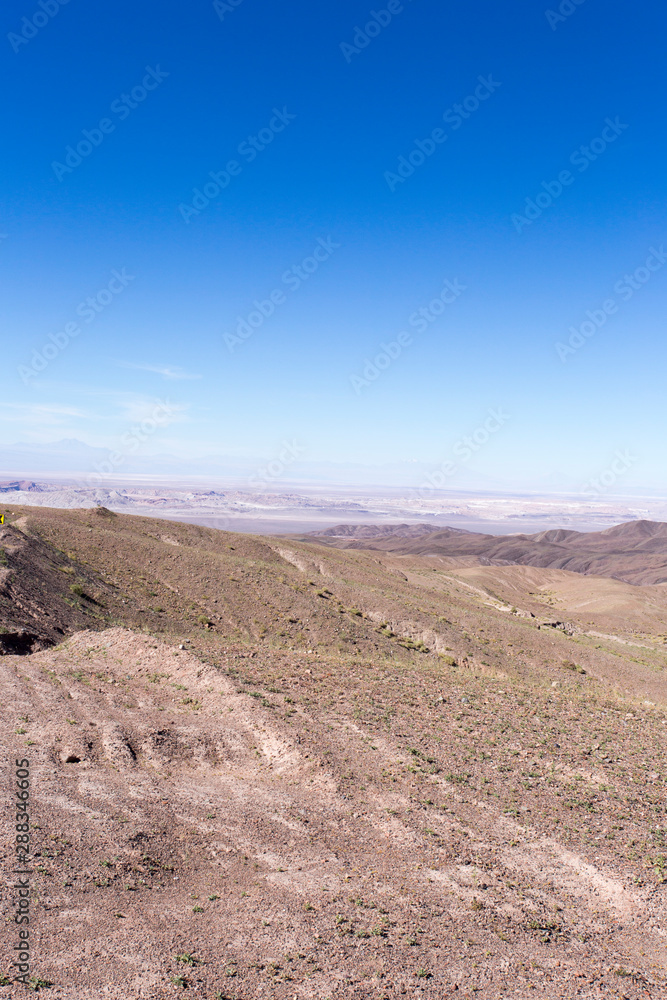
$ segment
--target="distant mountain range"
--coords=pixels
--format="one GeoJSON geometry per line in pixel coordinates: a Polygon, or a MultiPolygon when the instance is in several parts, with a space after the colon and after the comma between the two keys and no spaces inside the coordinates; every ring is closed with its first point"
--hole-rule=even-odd
{"type": "Polygon", "coordinates": [[[35,483],[29,480],[13,480],[15,481],[0,482],[0,493],[13,492],[48,492],[46,487],[35,483]]]}
{"type": "Polygon", "coordinates": [[[609,577],[636,585],[667,584],[667,522],[639,520],[617,525],[603,531],[589,532],[555,529],[529,535],[521,534],[500,536],[466,531],[454,528],[441,529],[427,525],[340,525],[322,532],[312,533],[309,537],[322,543],[341,548],[372,549],[407,555],[459,557],[475,557],[481,565],[525,565],[566,570],[582,574],[609,577]]]}
{"type": "MultiPolygon", "coordinates": [[[[464,490],[499,492],[532,491],[577,493],[579,485],[570,474],[552,473],[534,481],[530,487],[517,481],[504,480],[466,466],[461,467],[442,492],[428,485],[428,477],[433,471],[433,464],[413,461],[392,461],[376,464],[309,460],[306,453],[302,457],[288,462],[277,478],[279,482],[315,486],[384,487],[420,491],[426,499],[439,494],[464,490]]],[[[69,438],[47,443],[15,443],[0,445],[0,479],[36,479],[55,474],[62,477],[94,473],[101,463],[109,462],[110,449],[91,446],[77,439],[69,438]]],[[[210,454],[197,457],[181,457],[170,454],[145,455],[127,452],[114,465],[113,478],[120,481],[125,476],[207,477],[213,480],[242,483],[262,477],[268,464],[278,455],[249,456],[210,454]]],[[[640,490],[641,495],[653,495],[653,490],[640,490]]]]}
{"type": "MultiPolygon", "coordinates": [[[[170,476],[175,478],[200,477],[252,485],[267,479],[269,483],[279,482],[308,485],[385,486],[418,489],[432,468],[430,464],[402,461],[371,465],[361,463],[310,461],[305,457],[287,462],[278,476],[267,475],[267,465],[278,456],[231,456],[211,454],[193,458],[185,458],[169,454],[144,455],[124,453],[115,466],[111,478],[120,480],[125,476],[170,476]]],[[[94,473],[102,463],[109,462],[110,449],[90,446],[76,439],[63,439],[49,444],[9,444],[0,447],[0,478],[42,478],[50,475],[69,476],[94,473]]],[[[462,475],[452,482],[452,489],[501,490],[511,488],[508,484],[470,470],[463,470],[462,475]]]]}
{"type": "Polygon", "coordinates": [[[470,534],[466,529],[458,528],[443,528],[438,526],[426,524],[372,525],[364,524],[358,525],[346,524],[340,524],[322,531],[310,533],[316,537],[338,539],[372,539],[387,538],[393,541],[397,539],[417,539],[437,533],[470,534]]]}

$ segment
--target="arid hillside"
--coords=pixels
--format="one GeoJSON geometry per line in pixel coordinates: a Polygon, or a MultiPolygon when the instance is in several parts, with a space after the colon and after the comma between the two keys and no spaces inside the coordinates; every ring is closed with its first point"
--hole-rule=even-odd
{"type": "Polygon", "coordinates": [[[477,533],[454,528],[441,529],[421,524],[416,530],[401,524],[392,532],[389,526],[374,529],[371,525],[342,525],[308,536],[325,544],[343,548],[365,548],[411,555],[439,555],[449,557],[473,557],[481,563],[495,565],[522,564],[615,578],[639,585],[667,583],[667,523],[643,520],[638,520],[617,525],[600,532],[582,532],[560,529],[545,531],[530,535],[521,534],[501,536],[477,533]]]}
{"type": "MultiPolygon", "coordinates": [[[[329,547],[314,539],[255,537],[102,511],[8,507],[2,540],[0,684],[7,723],[1,733],[5,760],[26,757],[31,761],[35,862],[32,890],[35,984],[48,996],[74,1000],[183,997],[294,1000],[456,996],[494,1000],[518,997],[660,998],[667,988],[665,757],[667,748],[667,594],[661,586],[642,586],[550,568],[484,565],[456,557],[329,547]]],[[[12,925],[12,815],[3,810],[3,917],[12,925]]],[[[23,997],[26,989],[7,984],[0,995],[23,997]]],[[[1,971],[11,980],[10,940],[1,971]]]]}

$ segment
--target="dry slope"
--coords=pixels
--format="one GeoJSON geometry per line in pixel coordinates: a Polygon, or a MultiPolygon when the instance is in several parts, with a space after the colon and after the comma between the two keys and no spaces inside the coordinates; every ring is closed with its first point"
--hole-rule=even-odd
{"type": "Polygon", "coordinates": [[[364,548],[404,554],[458,557],[474,557],[482,563],[499,565],[520,564],[548,568],[564,569],[578,573],[612,577],[637,585],[667,583],[667,523],[639,520],[618,525],[600,532],[580,532],[571,530],[555,529],[529,535],[520,534],[499,536],[469,532],[450,528],[440,529],[422,525],[415,531],[406,531],[407,525],[397,525],[392,533],[388,525],[378,528],[368,525],[343,525],[304,537],[342,548],[364,548]]]}
{"type": "MultiPolygon", "coordinates": [[[[36,860],[34,882],[35,974],[52,983],[47,995],[66,998],[129,997],[325,998],[464,997],[661,997],[665,988],[665,744],[664,651],[593,642],[586,636],[543,627],[520,607],[515,613],[424,559],[332,550],[284,539],[253,539],[191,526],[88,512],[13,509],[25,547],[54,560],[65,550],[77,577],[100,581],[94,616],[78,596],[90,628],[47,650],[0,658],[0,679],[8,724],[2,736],[6,760],[29,755],[32,762],[36,860]]],[[[14,589],[30,586],[9,552],[14,589]]],[[[12,918],[12,893],[3,893],[3,915],[12,918]]],[[[10,817],[5,810],[3,844],[10,844],[10,817]]],[[[10,850],[5,851],[4,875],[9,886],[10,850]]],[[[0,614],[13,613],[5,597],[0,614]]],[[[9,984],[4,995],[23,995],[9,984]]]]}

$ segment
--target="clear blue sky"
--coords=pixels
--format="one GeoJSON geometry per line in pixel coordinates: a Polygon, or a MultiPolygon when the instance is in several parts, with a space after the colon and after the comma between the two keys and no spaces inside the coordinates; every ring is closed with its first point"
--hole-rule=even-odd
{"type": "Polygon", "coordinates": [[[201,455],[271,459],[290,440],[309,463],[421,463],[436,468],[498,408],[508,416],[450,483],[464,486],[468,472],[509,487],[582,482],[608,468],[619,448],[633,456],[623,482],[667,488],[664,306],[667,272],[665,211],[664,4],[650,0],[638,7],[614,0],[554,4],[548,17],[546,0],[405,1],[321,0],[155,3],[6,0],[1,15],[4,139],[0,253],[3,279],[0,422],[4,442],[53,442],[65,437],[117,451],[129,429],[167,400],[170,414],[141,447],[146,454],[201,455]],[[236,328],[258,301],[268,315],[244,340],[236,328]],[[364,366],[395,341],[401,352],[382,371],[364,366]],[[442,315],[420,322],[414,314],[442,295],[442,315]],[[571,334],[589,319],[605,322],[589,337],[571,334]]]}

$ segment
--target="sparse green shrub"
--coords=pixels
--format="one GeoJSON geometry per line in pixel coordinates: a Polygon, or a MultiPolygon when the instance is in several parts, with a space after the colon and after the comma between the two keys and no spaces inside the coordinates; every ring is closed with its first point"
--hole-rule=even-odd
{"type": "Polygon", "coordinates": [[[460,774],[449,773],[444,775],[445,780],[451,783],[460,785],[467,784],[470,774],[466,773],[460,774]]]}
{"type": "Polygon", "coordinates": [[[404,648],[423,653],[429,653],[430,649],[420,640],[416,641],[408,637],[405,637],[398,640],[398,644],[404,648]]]}

